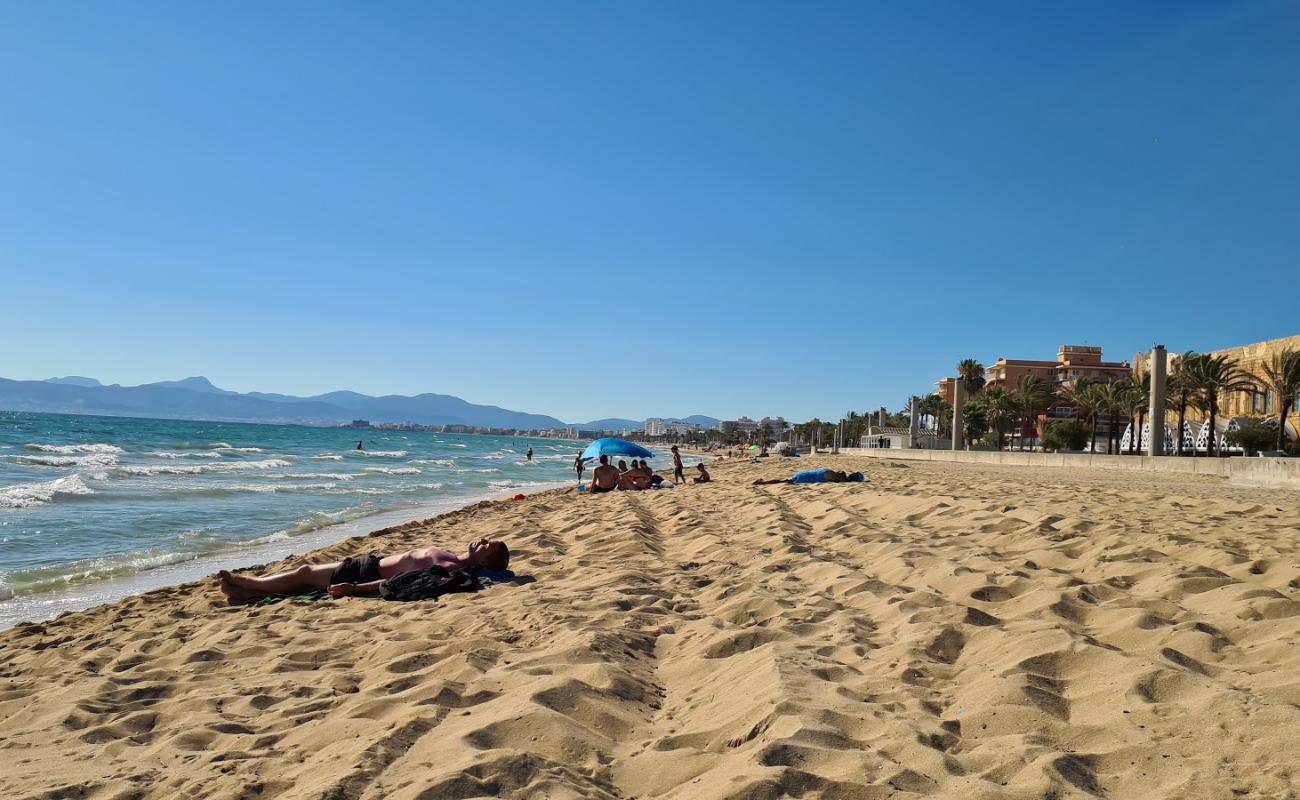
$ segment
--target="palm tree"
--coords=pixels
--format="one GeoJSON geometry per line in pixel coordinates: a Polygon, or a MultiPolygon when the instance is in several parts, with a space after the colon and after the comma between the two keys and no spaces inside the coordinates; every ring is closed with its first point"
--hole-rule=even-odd
{"type": "Polygon", "coordinates": [[[1125,404],[1125,396],[1133,385],[1126,379],[1122,379],[1099,384],[1095,386],[1098,402],[1098,412],[1108,415],[1107,446],[1107,454],[1113,454],[1118,450],[1119,438],[1117,431],[1118,416],[1123,411],[1125,404]]]}
{"type": "Polygon", "coordinates": [[[961,382],[966,395],[966,399],[972,400],[981,392],[986,382],[984,365],[974,359],[964,359],[957,364],[958,378],[961,382]]]}
{"type": "Polygon", "coordinates": [[[925,416],[928,421],[929,426],[933,427],[938,434],[942,435],[942,423],[944,411],[949,406],[938,393],[923,397],[920,406],[920,410],[925,416]]]}
{"type": "Polygon", "coordinates": [[[1087,378],[1077,378],[1064,392],[1066,397],[1076,409],[1079,415],[1091,423],[1090,452],[1096,453],[1095,444],[1097,428],[1097,416],[1104,402],[1098,391],[1099,386],[1087,378]]]}
{"type": "Polygon", "coordinates": [[[1002,451],[1003,432],[1014,421],[1016,414],[1016,403],[1011,394],[998,386],[985,391],[982,400],[986,422],[995,430],[998,451],[1002,451]]]}
{"type": "MultiPolygon", "coordinates": [[[[1037,414],[1040,408],[1046,408],[1050,403],[1053,397],[1053,392],[1046,382],[1036,375],[1025,375],[1020,379],[1016,393],[1027,417],[1036,421],[1037,414]]],[[[1021,449],[1024,450],[1024,439],[1022,430],[1021,443],[1021,449]]]]}
{"type": "Polygon", "coordinates": [[[1259,372],[1252,376],[1259,384],[1271,391],[1275,401],[1279,406],[1279,424],[1275,450],[1282,451],[1286,444],[1286,425],[1293,399],[1300,395],[1300,350],[1286,350],[1279,354],[1274,354],[1271,360],[1260,365],[1259,372]]]}
{"type": "MultiPolygon", "coordinates": [[[[1141,376],[1142,383],[1129,382],[1121,397],[1121,411],[1129,417],[1132,431],[1129,448],[1130,455],[1140,451],[1140,437],[1147,407],[1149,403],[1149,376],[1145,375],[1141,376]]],[[[1153,430],[1150,435],[1154,437],[1158,433],[1153,430]]]]}
{"type": "Polygon", "coordinates": [[[1208,413],[1208,444],[1218,456],[1224,455],[1218,442],[1217,427],[1217,417],[1219,406],[1219,398],[1235,392],[1247,392],[1255,390],[1255,385],[1248,374],[1240,369],[1237,361],[1226,356],[1206,356],[1198,360],[1195,371],[1191,375],[1196,391],[1200,394],[1208,413]]]}
{"type": "Polygon", "coordinates": [[[1176,441],[1176,455],[1180,457],[1184,455],[1184,437],[1183,432],[1186,421],[1186,413],[1189,406],[1194,404],[1197,398],[1196,382],[1194,376],[1205,356],[1189,350],[1184,353],[1173,365],[1166,382],[1168,402],[1178,410],[1176,441]]]}

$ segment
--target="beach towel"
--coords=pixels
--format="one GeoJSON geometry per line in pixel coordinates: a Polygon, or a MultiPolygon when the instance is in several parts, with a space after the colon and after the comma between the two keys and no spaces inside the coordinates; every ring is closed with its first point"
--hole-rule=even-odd
{"type": "Polygon", "coordinates": [[[435,600],[445,594],[460,592],[474,592],[498,582],[514,579],[514,573],[507,571],[476,570],[472,572],[462,571],[451,573],[438,565],[426,569],[407,572],[385,581],[380,585],[380,598],[391,601],[435,600]]]}

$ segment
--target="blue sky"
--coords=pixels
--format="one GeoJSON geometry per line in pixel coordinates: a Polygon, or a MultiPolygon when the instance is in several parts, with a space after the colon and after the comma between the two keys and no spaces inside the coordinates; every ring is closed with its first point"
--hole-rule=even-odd
{"type": "Polygon", "coordinates": [[[797,420],[905,402],[965,358],[1052,358],[1059,343],[1095,344],[1121,359],[1159,340],[1174,350],[1207,349],[1300,333],[1300,6],[1295,3],[345,3],[66,3],[8,3],[0,7],[0,375],[22,379],[81,373],[126,385],[202,373],[224,388],[311,394],[345,387],[374,394],[434,391],[578,421],[604,416],[781,414],[797,420]]]}

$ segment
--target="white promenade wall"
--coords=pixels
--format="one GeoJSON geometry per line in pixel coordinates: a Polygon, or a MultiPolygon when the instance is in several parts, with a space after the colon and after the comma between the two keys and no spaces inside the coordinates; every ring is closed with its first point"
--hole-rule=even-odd
{"type": "Polygon", "coordinates": [[[891,449],[841,448],[841,454],[892,459],[1020,466],[1136,470],[1207,475],[1228,479],[1234,485],[1300,489],[1300,459],[1235,457],[1229,458],[1159,456],[1128,456],[1081,453],[1056,453],[931,450],[919,449],[891,449]]]}

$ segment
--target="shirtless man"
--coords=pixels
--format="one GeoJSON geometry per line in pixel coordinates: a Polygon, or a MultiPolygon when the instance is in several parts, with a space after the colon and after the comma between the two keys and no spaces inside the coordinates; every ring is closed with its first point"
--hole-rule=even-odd
{"type": "Polygon", "coordinates": [[[619,470],[609,464],[609,459],[607,455],[600,455],[599,464],[593,471],[593,479],[589,488],[592,493],[598,493],[612,491],[618,487],[620,475],[619,470]]]}
{"type": "Polygon", "coordinates": [[[674,444],[671,448],[674,472],[674,483],[681,484],[685,482],[684,475],[684,469],[678,446],[674,444]]]}
{"type": "Polygon", "coordinates": [[[692,480],[696,484],[707,483],[711,482],[711,477],[707,471],[704,464],[701,462],[696,465],[699,475],[692,480]]]}
{"type": "Polygon", "coordinates": [[[484,567],[495,570],[506,570],[509,563],[509,550],[505,543],[484,538],[469,545],[464,557],[444,548],[425,547],[379,558],[373,554],[347,558],[341,562],[304,565],[294,570],[265,577],[239,575],[223,570],[217,573],[221,592],[233,602],[243,602],[268,596],[296,594],[325,590],[334,597],[377,595],[383,581],[407,572],[440,566],[449,572],[484,567]]]}

